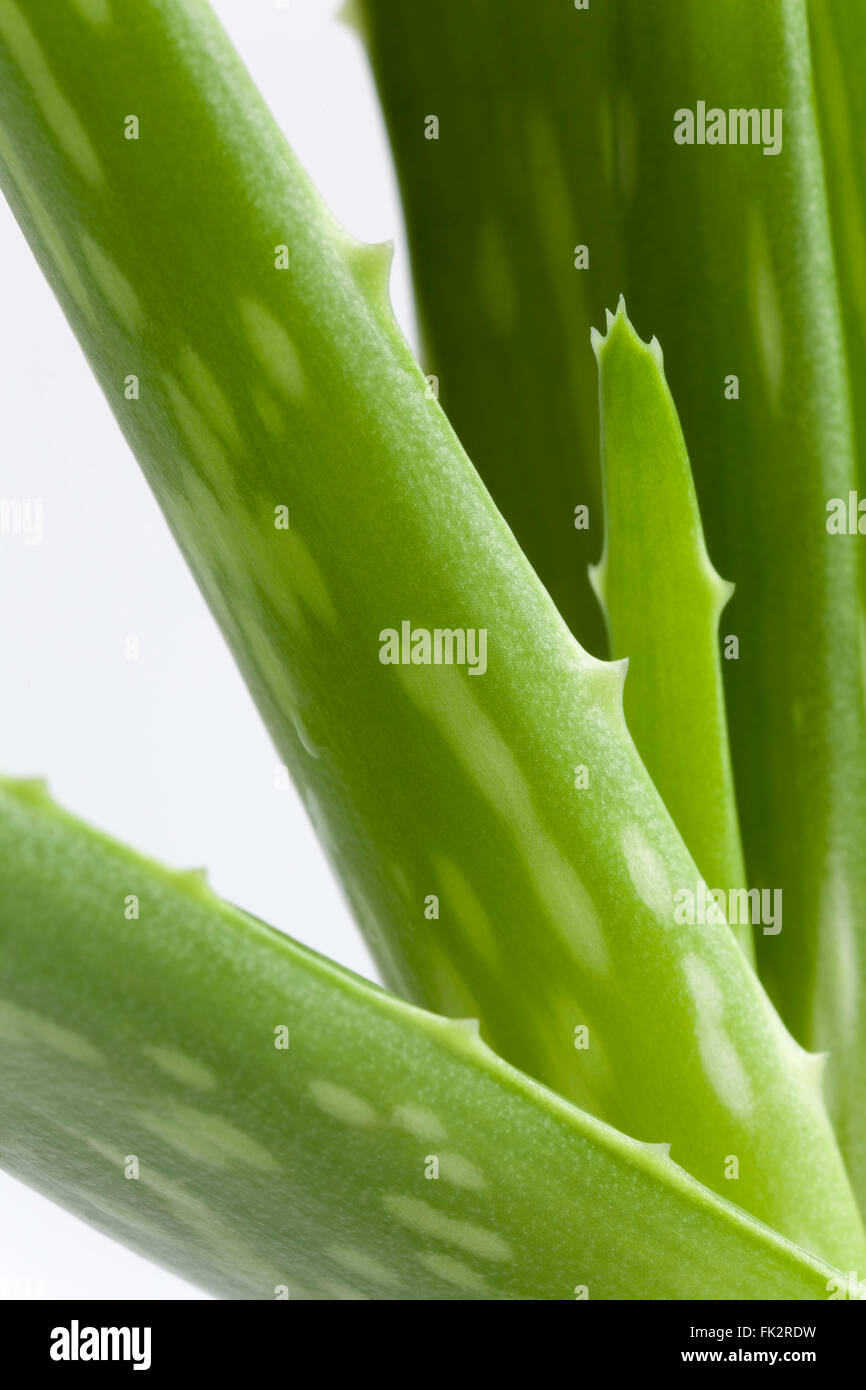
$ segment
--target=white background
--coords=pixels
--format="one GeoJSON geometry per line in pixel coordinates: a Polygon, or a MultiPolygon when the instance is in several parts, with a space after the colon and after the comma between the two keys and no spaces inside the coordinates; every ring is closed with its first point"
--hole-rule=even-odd
{"type": "MultiPolygon", "coordinates": [[[[294,791],[274,789],[277,758],[235,667],[95,382],[13,218],[0,196],[0,497],[44,499],[44,541],[34,547],[11,535],[0,539],[0,772],[46,777],[58,802],[146,853],[181,867],[207,866],[215,891],[354,969],[372,976],[372,966],[294,791]],[[125,659],[126,636],[139,639],[140,660],[125,659]]],[[[213,0],[213,5],[294,148],[338,218],[361,239],[397,241],[391,293],[398,317],[414,344],[405,240],[385,131],[358,34],[336,20],[337,0],[213,0]]],[[[199,1298],[206,1295],[121,1247],[0,1172],[0,1297],[199,1298]]]]}

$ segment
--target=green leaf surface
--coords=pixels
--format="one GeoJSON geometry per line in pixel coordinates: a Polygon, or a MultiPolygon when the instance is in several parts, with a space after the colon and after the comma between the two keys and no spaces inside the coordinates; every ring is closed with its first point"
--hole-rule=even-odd
{"type": "MultiPolygon", "coordinates": [[[[599,368],[606,549],[592,578],[607,617],[613,656],[629,658],[629,672],[624,691],[625,718],[645,764],[707,883],[727,895],[746,886],[728,742],[718,634],[720,616],[732,590],[716,573],[707,554],[687,451],[673,400],[665,380],[661,349],[655,338],[648,345],[637,338],[621,299],[615,316],[608,314],[606,336],[592,335],[599,368]]],[[[751,959],[753,952],[749,913],[735,913],[734,932],[751,959]]]]}
{"type": "MultiPolygon", "coordinates": [[[[543,216],[541,199],[528,197],[518,235],[501,237],[497,277],[519,287],[521,308],[543,294],[552,240],[557,259],[578,239],[590,247],[582,300],[562,296],[578,342],[622,291],[632,314],[664,343],[667,374],[689,446],[710,554],[737,591],[725,615],[725,633],[739,637],[740,659],[723,663],[730,738],[749,887],[783,892],[783,930],[759,940],[759,968],[787,1022],[804,1046],[829,1052],[828,1085],[835,1123],[862,1201],[866,1203],[866,1016],[863,999],[866,952],[866,716],[862,557],[857,536],[827,534],[827,503],[865,487],[864,352],[863,12],[860,0],[813,0],[811,45],[805,0],[667,0],[526,6],[518,0],[439,0],[433,12],[395,0],[365,0],[366,27],[415,239],[416,273],[434,287],[425,296],[427,327],[454,395],[486,342],[473,297],[484,222],[507,227],[513,187],[532,188],[542,165],[527,154],[526,134],[545,122],[567,220],[543,216]],[[778,154],[748,143],[675,143],[676,112],[699,109],[732,112],[782,113],[778,154]],[[460,95],[456,137],[427,152],[413,138],[422,110],[446,109],[460,95]],[[460,202],[467,208],[458,239],[438,230],[438,216],[460,202]],[[449,159],[450,199],[434,160],[449,159]],[[861,436],[856,461],[851,419],[861,436]],[[483,206],[473,191],[483,179],[483,206]]],[[[548,311],[540,324],[524,317],[520,353],[541,413],[576,391],[572,357],[544,357],[555,317],[548,311]]],[[[480,411],[509,420],[514,387],[490,374],[480,411]]],[[[594,487],[597,462],[592,440],[573,433],[578,489],[594,487]]]]}
{"type": "Polygon", "coordinates": [[[818,1066],[786,1033],[726,927],[674,925],[673,895],[699,875],[638,756],[621,715],[621,671],[593,660],[575,643],[464,454],[394,323],[386,297],[387,253],[355,244],[334,222],[298,165],[208,7],[197,0],[154,0],[145,8],[113,9],[105,26],[78,9],[0,0],[0,153],[3,185],[247,679],[391,986],[439,1012],[480,1018],[483,1038],[506,1059],[640,1140],[672,1144],[674,1160],[727,1197],[729,1156],[739,1160],[738,1203],[786,1236],[848,1269],[863,1263],[864,1237],[821,1098],[818,1066]],[[383,631],[426,632],[464,630],[487,638],[483,664],[383,664],[383,631]],[[138,115],[139,140],[125,139],[126,114],[138,115]],[[588,786],[576,785],[575,767],[589,770],[588,786]]]}
{"type": "Polygon", "coordinates": [[[439,376],[441,399],[452,423],[529,559],[581,643],[600,657],[606,654],[603,623],[587,579],[588,565],[600,557],[602,534],[597,395],[589,332],[610,300],[600,289],[619,263],[620,229],[615,213],[631,154],[610,72],[610,26],[598,22],[604,9],[594,0],[592,16],[578,15],[569,1],[526,4],[524,0],[439,0],[431,7],[399,0],[362,0],[362,33],[373,65],[400,180],[424,344],[424,368],[439,376]],[[603,143],[605,163],[585,157],[592,141],[603,143]],[[574,46],[585,56],[575,92],[574,46]],[[426,139],[430,114],[438,119],[437,139],[426,139]]]}
{"type": "Polygon", "coordinates": [[[250,1299],[432,1299],[827,1298],[845,1279],[689,1179],[661,1150],[636,1143],[577,1110],[496,1058],[468,1026],[423,1013],[319,957],[216,898],[199,875],[171,872],[106,839],[53,805],[41,785],[2,783],[0,792],[0,1158],[6,1168],[110,1235],[219,1295],[250,1299]],[[276,1047],[280,1029],[287,1029],[288,1047],[276,1047]]]}
{"type": "Polygon", "coordinates": [[[852,411],[804,0],[777,0],[757,6],[738,0],[722,7],[664,2],[655,6],[625,5],[623,70],[645,138],[629,221],[629,308],[665,342],[667,374],[688,439],[710,551],[735,590],[724,627],[739,636],[740,658],[724,664],[729,723],[749,886],[783,892],[784,918],[781,934],[756,938],[761,974],[796,1037],[810,1048],[829,1052],[828,1089],[837,1129],[862,1202],[866,1199],[866,1019],[862,1004],[866,943],[866,685],[862,655],[863,614],[856,543],[827,531],[827,501],[848,496],[858,477],[851,427],[852,411]],[[726,108],[782,110],[782,151],[767,157],[758,145],[678,146],[673,142],[672,106],[694,105],[699,98],[726,108]],[[739,399],[725,399],[725,378],[739,377],[739,399]],[[682,38],[675,51],[669,37],[674,24],[682,38]]]}
{"type": "MultiPolygon", "coordinates": [[[[858,458],[858,501],[866,497],[866,143],[862,137],[866,122],[866,6],[846,0],[810,0],[808,9],[816,102],[820,119],[822,151],[829,203],[841,309],[844,325],[858,458]]],[[[860,542],[861,572],[866,574],[860,542]]],[[[857,548],[858,542],[852,537],[846,544],[857,548]]]]}

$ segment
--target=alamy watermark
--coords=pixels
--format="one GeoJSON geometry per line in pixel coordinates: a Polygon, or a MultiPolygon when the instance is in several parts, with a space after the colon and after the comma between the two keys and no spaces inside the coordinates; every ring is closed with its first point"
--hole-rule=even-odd
{"type": "Polygon", "coordinates": [[[764,156],[777,156],[782,150],[783,109],[779,108],[708,108],[706,102],[700,100],[693,111],[689,108],[678,108],[674,114],[674,141],[680,145],[762,145],[764,156]]]}
{"type": "Polygon", "coordinates": [[[826,504],[826,531],[832,535],[866,535],[866,498],[861,499],[857,491],[850,490],[846,498],[830,498],[826,504]]]}
{"type": "Polygon", "coordinates": [[[399,630],[392,628],[383,629],[379,634],[380,649],[378,658],[382,664],[423,665],[466,665],[469,675],[483,675],[487,668],[487,629],[413,628],[410,621],[403,620],[399,630]]]}
{"type": "Polygon", "coordinates": [[[43,520],[43,500],[39,498],[10,498],[0,497],[0,539],[11,536],[21,538],[24,544],[34,546],[42,543],[44,533],[43,520]]]}
{"type": "Polygon", "coordinates": [[[52,1329],[51,1335],[50,1358],[56,1361],[120,1361],[131,1362],[134,1371],[151,1369],[151,1327],[111,1327],[86,1325],[82,1327],[77,1319],[73,1319],[69,1326],[58,1326],[52,1329]]]}
{"type": "Polygon", "coordinates": [[[710,889],[703,880],[699,880],[694,889],[684,887],[674,893],[674,921],[679,925],[705,925],[714,923],[734,925],[762,925],[764,935],[776,935],[782,930],[782,889],[776,889],[710,889]]]}
{"type": "Polygon", "coordinates": [[[0,1280],[0,1301],[29,1301],[44,1300],[46,1296],[44,1284],[41,1280],[32,1278],[28,1276],[15,1276],[11,1277],[3,1276],[0,1280]]]}

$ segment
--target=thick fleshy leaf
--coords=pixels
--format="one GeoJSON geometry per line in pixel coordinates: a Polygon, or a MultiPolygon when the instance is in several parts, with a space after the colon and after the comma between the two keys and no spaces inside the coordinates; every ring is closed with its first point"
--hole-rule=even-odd
{"type": "Polygon", "coordinates": [[[612,31],[601,4],[582,15],[568,1],[526,4],[524,0],[439,0],[432,7],[398,0],[364,0],[353,7],[375,71],[403,196],[425,352],[424,368],[438,376],[443,407],[538,574],[581,643],[597,655],[605,655],[604,629],[586,573],[601,552],[602,520],[598,457],[597,393],[588,326],[600,321],[611,294],[601,291],[620,262],[619,182],[631,160],[629,131],[620,132],[619,96],[610,84],[612,31]],[[581,53],[580,92],[575,92],[575,48],[581,53]],[[586,157],[594,143],[604,150],[604,162],[586,157]]]}
{"type": "Polygon", "coordinates": [[[648,344],[637,338],[621,299],[615,316],[608,313],[606,335],[593,334],[599,370],[606,550],[592,577],[607,617],[613,655],[630,661],[623,701],[627,723],[643,760],[707,883],[724,895],[724,908],[741,946],[753,958],[751,923],[762,919],[755,901],[730,897],[746,886],[730,759],[718,637],[719,618],[732,590],[716,573],[707,554],[685,441],[664,374],[661,348],[655,338],[648,344]]]}
{"type": "Polygon", "coordinates": [[[866,1197],[866,1017],[862,1004],[866,951],[866,676],[862,659],[863,616],[856,545],[849,536],[828,533],[827,503],[857,486],[848,382],[804,0],[775,0],[758,6],[739,0],[721,7],[666,1],[653,7],[626,4],[624,75],[643,133],[629,227],[631,283],[628,307],[666,343],[666,369],[689,446],[710,550],[722,573],[737,585],[723,628],[739,639],[739,660],[724,662],[732,751],[750,886],[781,892],[784,907],[781,933],[755,937],[762,976],[796,1036],[808,1047],[829,1052],[828,1087],[834,1118],[862,1202],[866,1197]],[[673,141],[674,108],[696,107],[699,99],[726,110],[759,110],[770,139],[760,144],[678,145],[673,141]],[[682,36],[675,50],[669,39],[672,25],[682,36]]]}
{"type": "MultiPolygon", "coordinates": [[[[822,150],[845,335],[851,395],[857,438],[859,502],[866,497],[866,147],[862,135],[866,122],[866,6],[846,0],[809,0],[809,20],[813,62],[813,77],[820,121],[822,150]]],[[[853,537],[847,543],[852,547],[858,544],[853,537]]],[[[866,565],[861,564],[862,575],[866,575],[866,565]]]]}
{"type": "Polygon", "coordinates": [[[57,809],[38,784],[0,787],[0,1159],[5,1167],[104,1231],[216,1293],[234,1298],[393,1299],[825,1298],[846,1288],[845,1279],[692,1181],[658,1149],[636,1143],[579,1111],[494,1057],[470,1026],[423,1013],[350,974],[213,897],[200,875],[169,872],[103,837],[57,809]]]}
{"type": "MultiPolygon", "coordinates": [[[[828,1084],[834,1119],[863,1203],[866,1199],[866,1013],[862,1002],[866,963],[866,721],[861,560],[857,536],[829,533],[827,506],[835,500],[848,529],[849,498],[865,477],[855,458],[850,421],[866,436],[863,405],[864,197],[862,123],[863,5],[845,0],[813,0],[813,59],[805,0],[664,0],[525,7],[520,0],[439,0],[433,12],[395,0],[365,0],[366,26],[416,242],[416,274],[434,284],[424,303],[442,377],[452,382],[484,349],[472,287],[480,282],[476,248],[485,222],[506,226],[511,186],[522,178],[526,189],[540,166],[521,156],[523,134],[544,125],[568,219],[546,217],[537,197],[517,236],[500,238],[496,280],[519,285],[527,300],[542,293],[554,236],[557,258],[578,239],[590,249],[582,301],[563,297],[578,342],[622,291],[633,316],[664,342],[667,374],[688,441],[710,554],[737,592],[725,614],[723,637],[738,639],[739,657],[723,662],[731,745],[749,887],[783,894],[783,930],[758,939],[760,969],[787,1021],[804,1046],[829,1051],[828,1084]],[[461,93],[459,136],[470,155],[448,201],[434,159],[463,160],[456,143],[418,150],[414,141],[413,91],[431,112],[461,93]],[[472,218],[455,239],[432,236],[435,211],[465,201],[472,218]],[[844,306],[854,392],[850,392],[839,302],[844,306]],[[486,113],[507,110],[510,140],[486,113]],[[465,51],[491,56],[466,71],[465,51]],[[466,132],[471,115],[481,154],[466,132]],[[483,209],[472,191],[484,179],[483,209]]],[[[532,384],[541,413],[575,390],[571,357],[542,358],[553,330],[551,316],[521,333],[521,360],[546,362],[532,384]]],[[[596,452],[574,431],[578,490],[594,487],[596,452]]],[[[484,411],[508,419],[514,387],[489,376],[484,411]]]]}
{"type": "Polygon", "coordinates": [[[673,922],[673,897],[700,877],[637,754],[621,714],[621,671],[593,660],[574,641],[474,472],[396,328],[386,299],[387,254],[357,245],[335,225],[283,140],[209,8],[198,0],[113,10],[105,26],[73,7],[28,9],[0,0],[3,183],[298,783],[390,984],[437,1011],[479,1017],[484,1038],[505,1058],[639,1139],[672,1144],[674,1160],[727,1197],[729,1160],[738,1160],[738,1203],[772,1227],[848,1269],[862,1263],[864,1237],[822,1101],[815,1062],[791,1041],[725,926],[673,922]],[[139,139],[126,139],[125,113],[135,114],[139,139]]]}

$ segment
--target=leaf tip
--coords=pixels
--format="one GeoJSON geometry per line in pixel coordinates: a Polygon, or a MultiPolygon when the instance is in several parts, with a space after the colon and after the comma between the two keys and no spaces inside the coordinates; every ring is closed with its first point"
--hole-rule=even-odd
{"type": "Polygon", "coordinates": [[[335,17],[338,22],[355,31],[365,45],[368,45],[368,34],[365,17],[359,0],[344,0],[336,12],[335,17]]]}
{"type": "Polygon", "coordinates": [[[658,368],[663,372],[664,368],[663,352],[657,337],[653,336],[648,342],[640,338],[628,314],[624,296],[620,293],[615,312],[605,309],[605,331],[603,335],[594,329],[591,330],[591,341],[597,360],[601,360],[600,354],[603,348],[614,341],[617,335],[623,335],[626,341],[650,355],[658,368]]]}
{"type": "Polygon", "coordinates": [[[602,348],[612,339],[613,333],[621,328],[625,330],[639,342],[628,315],[624,297],[620,294],[615,311],[605,308],[605,328],[603,334],[594,328],[591,329],[591,344],[598,360],[602,348]]]}

